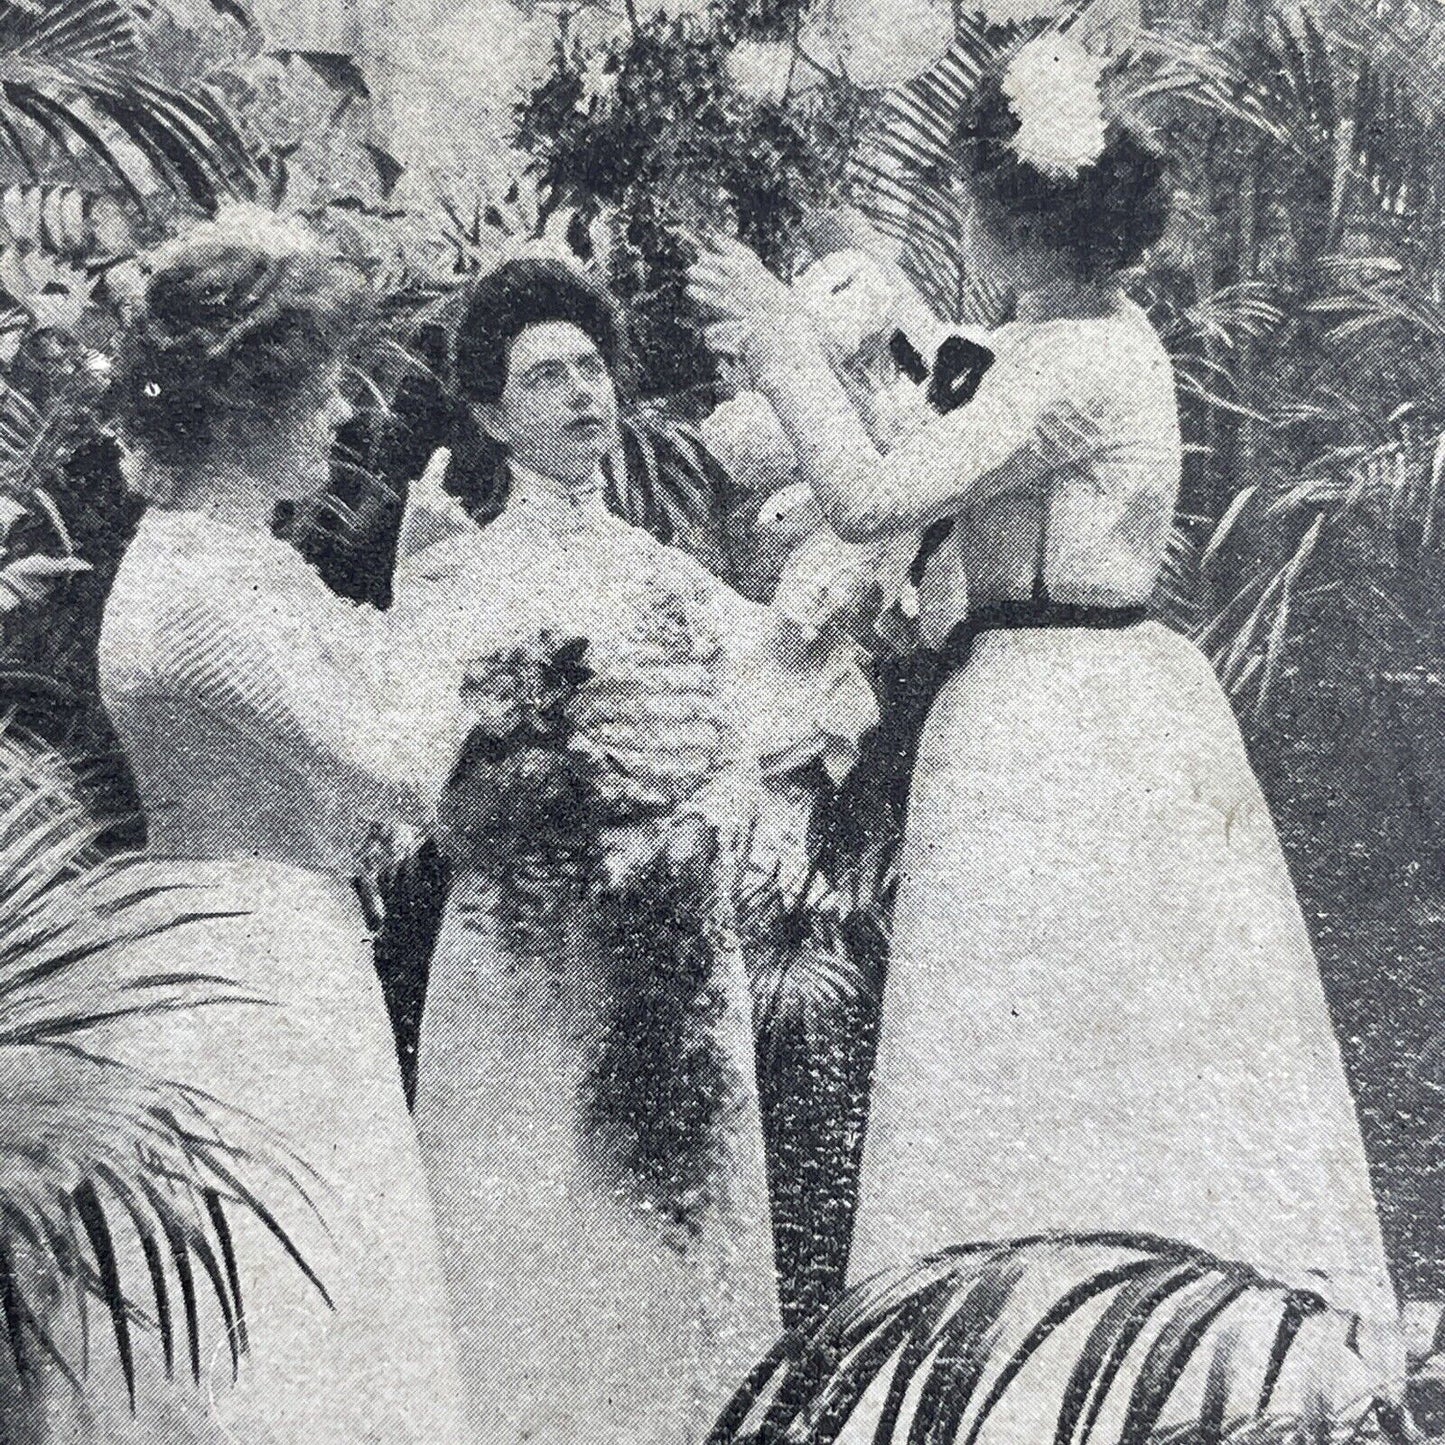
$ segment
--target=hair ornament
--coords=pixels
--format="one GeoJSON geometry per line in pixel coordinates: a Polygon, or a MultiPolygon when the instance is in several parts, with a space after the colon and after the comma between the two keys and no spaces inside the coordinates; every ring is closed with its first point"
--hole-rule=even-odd
{"type": "Polygon", "coordinates": [[[1071,35],[1053,30],[1022,45],[1005,69],[999,84],[1019,127],[1009,142],[1018,158],[1051,179],[1070,180],[1102,157],[1106,144],[1106,124],[1100,82],[1104,64],[1071,35]]]}

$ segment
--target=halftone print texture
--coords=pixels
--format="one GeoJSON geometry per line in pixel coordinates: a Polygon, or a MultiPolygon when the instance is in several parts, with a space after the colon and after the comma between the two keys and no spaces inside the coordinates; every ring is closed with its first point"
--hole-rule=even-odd
{"type": "Polygon", "coordinates": [[[276,1445],[1196,1445],[1445,1438],[1445,1056],[1441,545],[1445,496],[1445,151],[1438,132],[1445,17],[1434,0],[419,0],[0,0],[0,1264],[0,1439],[29,1445],[244,1440],[276,1445]]]}

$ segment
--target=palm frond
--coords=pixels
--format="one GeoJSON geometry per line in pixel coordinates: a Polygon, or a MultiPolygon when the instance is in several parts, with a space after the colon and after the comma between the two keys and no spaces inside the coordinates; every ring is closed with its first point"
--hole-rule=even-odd
{"type": "Polygon", "coordinates": [[[962,16],[957,24],[955,42],[941,60],[914,80],[881,96],[872,122],[850,159],[847,183],[853,201],[878,231],[903,243],[899,262],[939,315],[958,321],[979,319],[986,303],[970,292],[970,279],[961,271],[958,244],[961,222],[957,201],[946,182],[957,121],[984,74],[1019,40],[1020,30],[989,28],[981,18],[962,16]]]}
{"type": "Polygon", "coordinates": [[[1355,218],[1361,206],[1393,226],[1419,213],[1432,197],[1430,130],[1404,76],[1381,70],[1368,55],[1332,44],[1305,11],[1295,20],[1274,13],[1263,28],[1221,41],[1181,32],[1149,31],[1116,81],[1123,105],[1147,117],[1160,102],[1192,104],[1239,125],[1290,154],[1305,173],[1326,178],[1324,186],[1311,182],[1309,194],[1325,203],[1318,238],[1328,246],[1338,237],[1347,216],[1355,218]]]}
{"type": "Polygon", "coordinates": [[[1390,1427],[1392,1380],[1367,1380],[1356,1399],[1324,1403],[1337,1378],[1353,1366],[1356,1320],[1329,1308],[1317,1293],[1275,1282],[1247,1265],[1225,1262],[1190,1246],[1148,1236],[1096,1234],[959,1245],[856,1287],[817,1325],[790,1338],[753,1372],[723,1414],[708,1445],[831,1445],[842,1436],[921,1445],[946,1441],[977,1445],[1012,1409],[1026,1408],[1033,1430],[1061,1445],[1107,1440],[1133,1445],[1165,1440],[1288,1439],[1302,1418],[1323,1416],[1390,1427]],[[1280,1409],[1287,1379],[1290,1409],[1280,1409]]]}
{"type": "Polygon", "coordinates": [[[639,417],[622,421],[620,466],[611,460],[607,466],[609,505],[624,519],[662,541],[693,553],[717,575],[734,584],[739,578],[738,562],[729,552],[726,523],[740,492],[727,471],[694,430],[653,418],[639,417]]]}
{"type": "Polygon", "coordinates": [[[101,1025],[180,1010],[262,1003],[250,991],[202,968],[154,974],[114,968],[116,949],[220,916],[182,882],[167,882],[132,859],[101,859],[93,847],[99,831],[77,799],[64,763],[8,732],[0,732],[0,1086],[7,1103],[0,1115],[0,1325],[22,1381],[36,1378],[46,1363],[79,1380],[91,1355],[89,1311],[98,1304],[107,1322],[133,1408],[137,1397],[137,1331],[157,1331],[167,1372],[172,1373],[179,1341],[199,1382],[201,1359],[199,1274],[220,1311],[233,1366],[247,1347],[245,1313],[229,1220],[236,1211],[257,1217],[326,1300],[326,1291],[262,1196],[276,1189],[310,1203],[280,1143],[235,1108],[94,1052],[86,1040],[101,1025]],[[69,1297],[80,1320],[81,1358],[67,1358],[55,1300],[69,1297]]]}
{"type": "Polygon", "coordinates": [[[1179,517],[1172,528],[1150,606],[1151,615],[1166,626],[1190,637],[1201,627],[1205,611],[1204,584],[1204,562],[1205,544],[1200,541],[1201,520],[1193,517],[1179,517]]]}
{"type": "Polygon", "coordinates": [[[86,0],[48,5],[20,5],[11,0],[0,7],[0,53],[56,63],[132,64],[138,58],[138,44],[131,12],[106,0],[86,0]]]}
{"type": "Polygon", "coordinates": [[[42,5],[0,0],[0,147],[36,182],[60,178],[43,173],[55,165],[72,172],[81,160],[100,166],[137,204],[143,204],[134,156],[137,152],[160,182],[208,209],[225,196],[255,194],[255,172],[246,145],[218,99],[199,83],[187,90],[161,84],[147,75],[128,7],[119,0],[58,0],[42,5]]]}

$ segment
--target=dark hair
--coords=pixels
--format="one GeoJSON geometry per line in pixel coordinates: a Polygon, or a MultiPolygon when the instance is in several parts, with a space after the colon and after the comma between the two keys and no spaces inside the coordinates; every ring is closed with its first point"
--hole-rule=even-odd
{"type": "Polygon", "coordinates": [[[314,384],[342,357],[359,324],[370,293],[363,276],[298,233],[292,247],[214,222],[158,253],[142,309],[121,342],[116,392],[129,436],[164,462],[175,464],[195,457],[231,422],[270,428],[313,399],[314,384]]]}
{"type": "Polygon", "coordinates": [[[966,178],[975,186],[980,201],[1005,238],[1037,241],[1062,254],[1081,279],[1100,280],[1136,264],[1164,232],[1170,210],[1165,161],[1130,128],[1113,119],[1106,125],[1104,153],[1073,177],[1053,178],[1019,156],[1012,143],[1021,123],[1003,90],[1000,77],[992,75],[985,78],[958,124],[955,147],[966,178]]]}
{"type": "Polygon", "coordinates": [[[475,402],[495,402],[506,385],[509,350],[513,342],[530,326],[562,321],[577,326],[593,341],[618,382],[624,381],[628,362],[621,309],[607,290],[563,262],[544,258],[521,258],[504,263],[475,282],[455,338],[454,373],[458,391],[475,402]]]}

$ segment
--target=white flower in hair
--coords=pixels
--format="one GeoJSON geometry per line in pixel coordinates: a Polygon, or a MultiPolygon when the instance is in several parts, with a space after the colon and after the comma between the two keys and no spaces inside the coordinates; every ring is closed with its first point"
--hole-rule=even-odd
{"type": "Polygon", "coordinates": [[[1067,33],[1048,32],[1023,45],[1005,69],[1000,85],[1021,127],[1010,142],[1018,157],[1049,177],[1068,180],[1099,160],[1105,149],[1105,120],[1100,85],[1102,63],[1067,33]]]}

